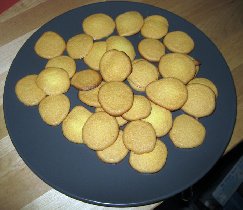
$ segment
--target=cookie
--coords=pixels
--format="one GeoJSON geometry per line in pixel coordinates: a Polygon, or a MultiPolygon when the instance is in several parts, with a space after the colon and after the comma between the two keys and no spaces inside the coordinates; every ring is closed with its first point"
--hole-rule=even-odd
{"type": "Polygon", "coordinates": [[[98,151],[96,152],[98,157],[104,162],[109,163],[117,163],[123,160],[128,153],[128,149],[125,146],[123,142],[122,135],[123,135],[123,131],[120,131],[117,139],[112,145],[105,149],[101,151],[98,151]]]}
{"type": "Polygon", "coordinates": [[[136,11],[131,11],[120,14],[119,17],[118,15],[115,21],[117,30],[119,35],[122,36],[130,36],[135,34],[139,32],[142,27],[144,22],[143,19],[142,15],[138,12],[136,11]]]}
{"type": "Polygon", "coordinates": [[[150,61],[154,62],[158,62],[160,59],[165,53],[165,48],[163,44],[158,40],[154,39],[143,39],[138,45],[138,50],[141,55],[141,56],[150,61]]]}
{"type": "Polygon", "coordinates": [[[70,141],[76,143],[83,143],[82,135],[82,131],[83,127],[87,120],[92,114],[92,113],[85,108],[81,106],[77,106],[73,108],[64,120],[62,124],[62,131],[64,136],[70,141]]]}
{"type": "Polygon", "coordinates": [[[126,55],[126,53],[116,50],[110,50],[106,52],[101,59],[100,64],[100,72],[103,78],[106,82],[117,81],[123,81],[128,77],[132,70],[131,62],[130,58],[126,55]]]}
{"type": "Polygon", "coordinates": [[[31,106],[38,105],[41,100],[46,96],[45,92],[37,86],[36,82],[37,78],[37,75],[27,75],[19,80],[16,84],[15,88],[15,92],[19,100],[23,103],[28,106],[31,106]]]}
{"type": "Polygon", "coordinates": [[[135,58],[136,54],[134,48],[132,44],[127,38],[120,36],[111,36],[106,40],[107,46],[107,50],[109,50],[116,49],[116,50],[125,52],[129,57],[131,60],[132,62],[135,58]]]}
{"type": "Polygon", "coordinates": [[[153,126],[153,127],[156,133],[156,136],[159,137],[166,135],[168,133],[172,126],[172,113],[168,110],[151,102],[151,108],[152,106],[151,114],[146,118],[142,120],[149,123],[153,126]]]}
{"type": "Polygon", "coordinates": [[[172,31],[174,32],[170,32],[164,37],[163,42],[166,47],[172,52],[182,53],[186,54],[191,52],[193,50],[194,46],[194,42],[192,38],[186,33],[181,31],[172,31]]]}
{"type": "Polygon", "coordinates": [[[118,136],[119,131],[119,127],[117,122],[115,118],[104,112],[98,112],[91,115],[86,122],[83,127],[83,141],[90,149],[97,150],[103,150],[112,145],[116,140],[118,136]]]}
{"type": "Polygon", "coordinates": [[[102,77],[101,76],[97,71],[88,69],[86,70],[82,70],[74,74],[74,75],[71,80],[71,85],[78,89],[79,90],[89,90],[94,88],[98,86],[99,86],[102,81],[102,77]]]}
{"type": "Polygon", "coordinates": [[[141,154],[145,153],[150,152],[154,149],[156,141],[156,136],[155,131],[151,124],[150,123],[139,120],[135,121],[133,121],[127,124],[124,130],[123,139],[123,141],[126,147],[130,150],[137,154],[141,154]]]}
{"type": "Polygon", "coordinates": [[[185,85],[179,80],[174,78],[163,78],[163,79],[150,83],[146,88],[146,93],[149,99],[156,104],[161,106],[171,111],[173,111],[181,108],[185,103],[187,99],[187,89],[185,85]]]}
{"type": "Polygon", "coordinates": [[[65,118],[67,115],[69,111],[70,107],[70,102],[68,98],[68,97],[63,94],[58,94],[60,95],[54,95],[48,96],[41,101],[39,105],[39,111],[40,115],[44,122],[45,122],[50,125],[55,126],[59,125],[65,118]]]}
{"type": "Polygon", "coordinates": [[[165,144],[159,140],[157,140],[156,143],[154,150],[148,153],[141,154],[137,154],[133,152],[130,153],[129,162],[132,168],[141,173],[155,173],[162,169],[166,162],[168,151],[165,144]]]}
{"type": "Polygon", "coordinates": [[[64,70],[60,68],[50,67],[41,71],[37,78],[36,83],[40,89],[41,88],[47,95],[55,95],[67,92],[70,86],[70,82],[68,73],[64,70]]]}
{"type": "Polygon", "coordinates": [[[138,91],[145,91],[145,89],[147,86],[149,84],[154,81],[158,80],[159,74],[157,69],[154,65],[147,61],[142,59],[137,59],[135,63],[134,61],[132,67],[132,72],[127,79],[132,88],[138,91]]]}
{"type": "Polygon", "coordinates": [[[153,15],[145,18],[143,27],[141,29],[141,33],[145,38],[160,39],[166,35],[168,31],[169,25],[167,20],[165,17],[158,15],[153,15]]]}
{"type": "Polygon", "coordinates": [[[79,34],[70,38],[67,43],[67,51],[68,55],[74,59],[80,59],[85,57],[89,52],[92,48],[93,44],[93,38],[90,36],[86,34],[79,34]]]}
{"type": "Polygon", "coordinates": [[[66,47],[66,44],[64,40],[60,35],[56,33],[51,31],[46,31],[48,32],[43,33],[39,39],[37,41],[34,47],[34,49],[37,54],[38,55],[43,58],[50,59],[61,55],[64,51],[66,47]]]}
{"type": "Polygon", "coordinates": [[[102,86],[99,91],[98,98],[102,108],[108,113],[111,115],[116,116],[120,116],[126,112],[132,107],[133,101],[133,93],[132,91],[125,83],[121,82],[108,82],[102,86]]]}
{"type": "Polygon", "coordinates": [[[101,38],[107,37],[111,34],[112,34],[115,28],[115,23],[111,17],[105,14],[101,13],[97,13],[89,16],[85,18],[82,24],[84,32],[89,35],[93,37],[94,40],[103,39],[101,38]]]}
{"type": "Polygon", "coordinates": [[[186,84],[195,77],[195,65],[193,61],[187,55],[176,53],[169,53],[161,57],[159,64],[159,71],[163,78],[167,78],[170,77],[178,79],[184,83],[185,84],[186,84]]]}
{"type": "Polygon", "coordinates": [[[67,56],[59,56],[54,58],[53,58],[48,61],[45,67],[46,68],[53,67],[60,68],[64,70],[68,73],[70,79],[73,76],[76,71],[76,64],[75,62],[71,57],[67,56]]]}
{"type": "Polygon", "coordinates": [[[107,45],[105,41],[101,41],[99,42],[95,42],[93,45],[93,46],[89,52],[84,58],[84,62],[92,69],[97,70],[99,70],[99,67],[100,61],[102,57],[107,50],[107,45]]]}
{"type": "Polygon", "coordinates": [[[194,58],[189,55],[186,55],[194,62],[195,66],[195,76],[196,76],[200,68],[201,62],[200,64],[200,60],[199,62],[198,60],[194,58]]]}
{"type": "Polygon", "coordinates": [[[179,115],[181,116],[176,117],[174,121],[173,126],[169,134],[170,138],[176,147],[181,148],[193,148],[198,146],[202,144],[204,140],[206,134],[206,130],[204,126],[197,120],[192,117],[185,114],[179,115]]]}
{"type": "Polygon", "coordinates": [[[150,115],[151,111],[151,106],[150,102],[146,97],[139,95],[134,95],[133,105],[132,105],[131,109],[127,110],[129,111],[125,113],[121,116],[125,119],[131,121],[137,120],[145,118],[150,115]]]}
{"type": "Polygon", "coordinates": [[[198,118],[200,117],[204,117],[210,115],[215,110],[216,104],[216,97],[213,91],[208,87],[204,85],[200,84],[190,84],[188,85],[187,86],[188,94],[188,98],[185,104],[183,105],[182,110],[190,115],[198,118]]]}

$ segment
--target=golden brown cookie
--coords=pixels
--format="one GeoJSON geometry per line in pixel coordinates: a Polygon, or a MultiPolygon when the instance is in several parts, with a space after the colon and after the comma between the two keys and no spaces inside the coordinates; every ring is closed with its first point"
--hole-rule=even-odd
{"type": "Polygon", "coordinates": [[[124,52],[130,57],[131,61],[133,61],[136,55],[134,48],[132,44],[127,38],[120,36],[111,36],[106,40],[107,46],[107,51],[110,50],[115,49],[119,51],[123,51],[124,52]]]}
{"type": "Polygon", "coordinates": [[[46,68],[53,67],[60,68],[64,70],[68,73],[70,79],[73,76],[76,71],[76,64],[75,62],[71,57],[67,56],[59,56],[54,58],[53,58],[48,61],[45,67],[46,68]]]}
{"type": "Polygon", "coordinates": [[[121,82],[108,82],[102,86],[99,91],[98,98],[102,108],[108,113],[111,115],[116,116],[120,116],[126,112],[132,107],[133,101],[133,93],[132,91],[125,83],[121,82]]]}
{"type": "Polygon", "coordinates": [[[133,35],[139,32],[143,25],[143,18],[141,14],[139,12],[135,11],[131,11],[120,14],[119,17],[118,15],[115,21],[116,23],[116,27],[119,35],[122,36],[128,36],[133,35]]]}
{"type": "Polygon", "coordinates": [[[140,95],[134,95],[134,99],[132,107],[128,111],[122,115],[123,118],[130,121],[137,120],[145,118],[150,115],[151,111],[151,104],[149,100],[145,97],[140,95]]]}
{"type": "Polygon", "coordinates": [[[165,48],[163,44],[158,40],[154,39],[143,39],[138,45],[138,50],[141,55],[141,56],[150,61],[154,62],[158,62],[160,59],[165,53],[165,48]]]}
{"type": "Polygon", "coordinates": [[[154,149],[156,141],[156,136],[155,131],[154,129],[150,123],[139,120],[135,121],[133,121],[127,124],[124,130],[123,139],[125,146],[130,150],[137,154],[141,154],[145,153],[150,152],[154,149]]]}
{"type": "Polygon", "coordinates": [[[99,158],[103,161],[107,163],[117,163],[123,160],[128,153],[128,149],[125,146],[123,142],[122,135],[123,135],[123,131],[120,131],[117,139],[112,145],[105,149],[101,151],[97,151],[97,154],[99,158]]]}
{"type": "Polygon", "coordinates": [[[177,148],[193,148],[198,146],[202,144],[204,140],[206,134],[206,130],[204,126],[197,120],[190,116],[183,114],[177,117],[176,117],[174,121],[173,126],[169,134],[170,138],[177,148]]]}
{"type": "Polygon", "coordinates": [[[187,99],[187,89],[185,85],[179,80],[174,78],[166,78],[150,83],[146,88],[146,93],[149,99],[156,104],[157,104],[171,111],[176,110],[182,107],[186,101],[187,99]]]}
{"type": "Polygon", "coordinates": [[[46,31],[48,32],[43,33],[39,39],[37,41],[34,48],[36,53],[41,57],[43,58],[50,59],[61,55],[64,51],[66,47],[66,44],[64,40],[60,35],[56,33],[51,31],[46,31]]]}
{"type": "Polygon", "coordinates": [[[130,153],[129,163],[134,169],[141,173],[155,173],[162,169],[166,162],[168,151],[165,144],[159,140],[157,140],[156,143],[154,150],[148,153],[141,154],[137,154],[133,152],[130,153]]]}
{"type": "Polygon", "coordinates": [[[88,69],[86,70],[82,70],[74,74],[73,78],[71,80],[71,85],[78,89],[79,90],[89,90],[94,88],[98,86],[99,86],[102,81],[102,77],[101,76],[97,71],[88,69]]]}
{"type": "Polygon", "coordinates": [[[68,98],[68,97],[63,94],[58,94],[60,95],[54,95],[48,96],[41,101],[39,105],[39,111],[40,115],[44,122],[45,122],[50,125],[54,126],[58,125],[64,120],[68,113],[70,108],[70,102],[68,98]]]}
{"type": "Polygon", "coordinates": [[[124,81],[128,76],[131,73],[132,69],[131,62],[130,58],[126,55],[126,53],[116,50],[110,50],[106,52],[101,59],[100,64],[100,72],[103,78],[106,82],[115,81],[124,81]]]}
{"type": "Polygon", "coordinates": [[[90,36],[86,34],[79,34],[70,38],[67,43],[67,51],[68,55],[74,59],[80,59],[85,57],[89,52],[92,48],[93,44],[93,38],[90,36]]]}
{"type": "Polygon", "coordinates": [[[115,28],[115,23],[111,17],[105,14],[101,13],[97,13],[89,16],[84,19],[82,26],[85,33],[88,34],[93,37],[94,41],[95,40],[101,39],[108,36],[113,33],[113,32],[115,28]]]}
{"type": "Polygon", "coordinates": [[[19,100],[23,103],[28,106],[32,106],[40,104],[39,103],[46,95],[44,91],[38,87],[36,83],[37,75],[27,75],[19,80],[16,84],[15,88],[15,92],[19,100]]]}
{"type": "Polygon", "coordinates": [[[181,31],[172,31],[174,32],[170,32],[164,37],[163,42],[164,44],[171,52],[184,53],[186,54],[189,53],[193,50],[194,46],[194,42],[192,38],[186,33],[181,31]]]}
{"type": "Polygon", "coordinates": [[[83,127],[83,141],[90,149],[97,150],[103,150],[110,146],[114,143],[118,136],[119,131],[119,127],[117,122],[116,119],[105,112],[98,112],[91,115],[86,122],[83,127]]]}
{"type": "Polygon", "coordinates": [[[167,78],[170,77],[178,79],[184,83],[185,84],[186,84],[195,77],[195,65],[193,61],[186,55],[177,53],[170,53],[161,57],[159,64],[159,71],[163,78],[167,78]]]}
{"type": "Polygon", "coordinates": [[[156,133],[156,136],[159,137],[166,135],[168,133],[172,126],[172,115],[170,111],[166,109],[151,102],[152,109],[151,114],[146,118],[142,120],[145,121],[151,124],[153,127],[156,133]]]}
{"type": "Polygon", "coordinates": [[[55,95],[67,92],[70,86],[70,82],[68,73],[64,70],[59,68],[51,67],[50,67],[41,71],[37,78],[36,82],[39,88],[40,88],[48,95],[55,95]]]}
{"type": "Polygon", "coordinates": [[[83,143],[82,135],[82,131],[83,127],[87,120],[92,114],[92,113],[85,108],[81,106],[77,106],[73,108],[64,120],[62,124],[62,131],[64,136],[70,141],[76,143],[83,143]]]}
{"type": "Polygon", "coordinates": [[[188,94],[188,98],[185,104],[183,105],[182,110],[190,115],[198,118],[200,117],[204,117],[210,115],[215,110],[216,102],[216,97],[213,91],[208,87],[204,85],[200,84],[190,84],[188,85],[187,86],[188,94]]]}

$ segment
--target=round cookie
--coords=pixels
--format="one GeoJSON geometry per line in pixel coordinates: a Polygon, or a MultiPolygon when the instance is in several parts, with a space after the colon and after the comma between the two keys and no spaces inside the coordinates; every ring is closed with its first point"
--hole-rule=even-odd
{"type": "Polygon", "coordinates": [[[102,57],[107,50],[107,45],[105,41],[101,41],[99,42],[95,42],[93,45],[93,46],[89,52],[84,58],[84,62],[92,69],[97,70],[99,70],[99,67],[100,61],[102,57]]]}
{"type": "Polygon", "coordinates": [[[121,82],[108,82],[101,87],[99,91],[98,98],[102,108],[108,113],[111,115],[116,116],[120,116],[126,112],[132,107],[133,101],[133,93],[132,91],[125,83],[121,82]]]}
{"type": "Polygon", "coordinates": [[[179,80],[174,78],[166,78],[150,83],[146,88],[146,93],[149,99],[156,104],[157,104],[171,111],[176,110],[182,107],[185,103],[187,99],[187,89],[185,85],[179,80]]]}
{"type": "Polygon", "coordinates": [[[45,67],[46,68],[53,67],[60,68],[64,70],[68,73],[70,79],[73,76],[76,71],[76,64],[75,62],[71,57],[67,56],[59,56],[54,58],[53,58],[48,61],[45,67]]]}
{"type": "Polygon", "coordinates": [[[106,52],[101,59],[100,64],[100,72],[103,78],[106,82],[117,81],[124,81],[128,76],[131,73],[132,69],[131,62],[130,58],[126,55],[126,53],[116,50],[110,50],[106,52]]]}
{"type": "Polygon", "coordinates": [[[50,59],[61,55],[64,51],[66,47],[66,44],[64,40],[60,35],[56,33],[51,31],[46,31],[48,32],[43,33],[36,43],[34,49],[37,54],[38,55],[43,58],[50,59]]]}
{"type": "Polygon", "coordinates": [[[129,164],[130,162],[131,167],[141,173],[155,173],[162,169],[166,162],[168,151],[165,144],[159,140],[157,140],[156,143],[154,150],[148,153],[141,154],[137,154],[133,152],[130,153],[129,164]]]}
{"type": "Polygon", "coordinates": [[[28,106],[32,106],[40,104],[39,103],[46,95],[44,91],[38,87],[36,83],[37,75],[27,75],[19,80],[16,84],[15,88],[15,92],[19,100],[23,103],[28,106]]]}
{"type": "Polygon", "coordinates": [[[169,25],[167,19],[162,16],[158,15],[153,15],[145,18],[143,27],[141,29],[141,33],[145,38],[160,39],[166,35],[167,34],[169,25]]]}
{"type": "Polygon", "coordinates": [[[158,62],[160,59],[165,53],[165,48],[163,44],[158,40],[154,39],[143,39],[138,45],[138,50],[141,55],[141,56],[150,61],[154,62],[158,62]]]}
{"type": "Polygon", "coordinates": [[[98,112],[91,115],[86,122],[83,127],[83,141],[90,149],[97,150],[103,150],[110,146],[114,143],[118,136],[119,131],[119,127],[117,122],[115,118],[104,112],[98,112]]]}
{"type": "Polygon", "coordinates": [[[150,123],[153,127],[156,133],[156,136],[159,137],[166,135],[168,133],[172,126],[172,113],[168,110],[151,102],[152,109],[151,113],[147,118],[143,119],[143,121],[150,123]]]}
{"type": "Polygon", "coordinates": [[[62,124],[62,131],[64,136],[70,141],[76,143],[83,143],[82,135],[82,131],[83,127],[87,120],[92,114],[92,113],[85,108],[81,106],[77,106],[73,108],[64,120],[62,124]]]}
{"type": "Polygon", "coordinates": [[[118,16],[117,17],[115,21],[116,23],[116,27],[119,35],[122,36],[130,36],[135,34],[139,32],[142,27],[144,22],[143,19],[142,15],[139,12],[135,11],[130,11],[121,14],[118,16]]]}
{"type": "Polygon", "coordinates": [[[132,62],[135,58],[136,54],[134,48],[132,44],[127,38],[120,36],[111,36],[106,40],[107,46],[107,51],[109,50],[116,49],[116,50],[125,52],[130,58],[132,62]]]}
{"type": "Polygon", "coordinates": [[[112,145],[105,149],[101,151],[98,151],[96,152],[99,158],[103,161],[107,163],[117,163],[124,159],[127,154],[128,154],[128,150],[125,146],[123,142],[122,135],[123,135],[123,131],[120,131],[117,139],[112,145]]]}
{"type": "Polygon", "coordinates": [[[126,147],[130,150],[137,154],[141,154],[145,153],[150,152],[154,149],[156,141],[156,136],[155,131],[151,124],[150,123],[139,120],[135,121],[133,121],[127,124],[124,130],[123,139],[123,141],[126,147]]]}
{"type": "Polygon", "coordinates": [[[121,116],[125,119],[131,121],[137,120],[145,118],[150,115],[151,111],[151,104],[149,100],[145,97],[140,95],[134,95],[134,99],[132,107],[128,110],[129,111],[125,113],[121,116]]]}
{"type": "Polygon", "coordinates": [[[79,59],[83,58],[88,54],[91,49],[93,45],[93,41],[92,37],[86,34],[79,34],[70,38],[67,43],[67,51],[68,55],[74,59],[79,59]]]}
{"type": "Polygon", "coordinates": [[[68,98],[68,97],[63,94],[58,94],[60,95],[54,95],[48,96],[41,101],[39,105],[39,111],[40,115],[44,122],[45,122],[50,125],[55,126],[59,125],[65,118],[67,115],[69,111],[70,107],[70,102],[68,98]]]}
{"type": "Polygon", "coordinates": [[[159,64],[159,71],[163,78],[167,78],[170,77],[175,78],[180,80],[185,84],[186,84],[195,77],[195,65],[193,61],[186,55],[177,53],[170,53],[161,57],[159,64]]]}
{"type": "Polygon", "coordinates": [[[193,148],[198,146],[202,144],[204,140],[206,134],[206,130],[204,126],[197,120],[190,116],[183,114],[177,117],[176,117],[174,121],[173,126],[169,134],[170,138],[176,147],[181,148],[193,148]]]}
{"type": "Polygon", "coordinates": [[[87,34],[88,34],[93,37],[94,41],[95,40],[101,39],[108,36],[113,33],[113,32],[115,28],[115,23],[111,17],[105,14],[101,13],[97,13],[89,16],[85,18],[82,24],[84,32],[87,34]]]}
{"type": "Polygon", "coordinates": [[[68,73],[64,70],[60,68],[50,67],[41,71],[37,78],[36,82],[39,88],[40,88],[48,95],[55,95],[67,92],[70,86],[70,82],[68,73]]]}
{"type": "Polygon", "coordinates": [[[76,73],[74,75],[71,80],[71,85],[78,89],[79,90],[89,90],[94,88],[98,86],[102,82],[102,78],[100,74],[97,71],[88,69],[87,70],[83,70],[76,73]]]}
{"type": "Polygon", "coordinates": [[[158,80],[159,74],[157,68],[152,64],[145,60],[141,59],[137,60],[134,60],[137,62],[133,62],[132,71],[132,72],[127,79],[129,83],[132,87],[133,88],[138,91],[145,91],[145,89],[147,86],[149,84],[154,81],[158,80]]]}
{"type": "Polygon", "coordinates": [[[193,50],[194,46],[194,42],[192,38],[186,33],[181,31],[172,31],[174,32],[170,32],[164,37],[163,42],[166,47],[172,52],[182,53],[186,54],[191,52],[193,50]]]}
{"type": "Polygon", "coordinates": [[[182,110],[190,115],[198,118],[200,117],[204,117],[209,115],[214,111],[216,104],[216,97],[213,91],[208,87],[204,85],[200,84],[190,84],[188,85],[187,86],[188,94],[188,98],[185,104],[183,105],[182,110]]]}

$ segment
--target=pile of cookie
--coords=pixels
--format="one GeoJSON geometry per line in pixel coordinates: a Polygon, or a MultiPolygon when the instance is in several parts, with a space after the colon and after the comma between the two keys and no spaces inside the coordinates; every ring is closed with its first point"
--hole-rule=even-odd
{"type": "Polygon", "coordinates": [[[170,139],[177,148],[193,148],[202,144],[206,134],[206,129],[197,119],[211,114],[215,109],[217,93],[217,88],[211,81],[205,78],[196,78],[200,63],[188,55],[194,48],[194,41],[187,33],[180,31],[168,32],[169,24],[166,18],[159,15],[154,15],[144,18],[138,11],[130,11],[119,15],[115,20],[105,14],[94,14],[85,18],[82,23],[84,33],[73,36],[66,43],[60,35],[51,31],[43,33],[36,43],[34,49],[39,56],[48,60],[44,69],[37,75],[28,75],[18,81],[15,88],[18,99],[27,106],[39,105],[39,111],[41,118],[48,124],[54,126],[61,124],[64,136],[70,141],[76,143],[83,143],[96,152],[99,158],[106,163],[119,163],[130,152],[129,163],[136,170],[143,173],[156,173],[165,165],[168,153],[166,146],[159,138],[169,133],[170,139]],[[70,85],[78,89],[78,98],[84,103],[95,108],[95,113],[91,112],[81,105],[76,106],[70,111],[70,100],[64,93],[69,90],[70,85]],[[137,46],[133,45],[126,37],[139,34],[144,37],[137,46]],[[76,71],[75,59],[82,59],[90,69],[76,71]],[[173,121],[171,112],[181,109],[186,113],[176,117],[173,121]],[[134,47],[138,47],[139,52],[142,58],[135,59],[136,55],[134,47]],[[133,89],[141,93],[146,92],[146,97],[139,94],[135,95],[133,89]],[[118,35],[111,35],[116,28],[118,35]],[[105,41],[93,41],[105,38],[105,41]],[[166,47],[171,53],[165,52],[166,47]],[[66,49],[67,55],[62,55],[66,49]],[[124,82],[126,80],[129,85],[124,82]]]}

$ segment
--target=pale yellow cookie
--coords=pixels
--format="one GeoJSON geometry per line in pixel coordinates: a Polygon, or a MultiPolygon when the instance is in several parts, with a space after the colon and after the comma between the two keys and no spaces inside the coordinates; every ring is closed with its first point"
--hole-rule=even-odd
{"type": "Polygon", "coordinates": [[[155,131],[151,124],[150,123],[139,120],[135,121],[133,121],[127,124],[124,130],[123,139],[124,143],[127,148],[135,153],[140,154],[150,152],[154,149],[156,141],[156,136],[155,131]]]}
{"type": "Polygon", "coordinates": [[[115,81],[123,81],[128,77],[132,70],[131,62],[130,58],[126,55],[126,53],[116,50],[110,50],[106,52],[101,59],[100,64],[100,72],[103,78],[106,82],[115,81]]]}
{"type": "Polygon", "coordinates": [[[73,76],[76,71],[76,64],[75,62],[71,57],[67,56],[59,56],[54,58],[53,58],[48,61],[45,67],[45,68],[52,67],[62,68],[63,69],[68,73],[70,79],[73,76]]]}
{"type": "Polygon", "coordinates": [[[159,137],[166,135],[168,133],[172,126],[172,115],[170,111],[166,109],[151,102],[151,104],[152,108],[151,113],[147,118],[143,119],[143,121],[149,122],[153,127],[156,133],[156,136],[159,137]]]}
{"type": "Polygon", "coordinates": [[[70,102],[68,98],[68,97],[63,94],[58,94],[60,95],[54,95],[48,96],[41,101],[39,105],[39,111],[40,115],[44,122],[45,122],[50,125],[55,126],[59,125],[65,118],[67,115],[69,111],[70,107],[70,102]]]}
{"type": "Polygon", "coordinates": [[[80,59],[85,57],[89,52],[92,48],[93,44],[93,38],[90,36],[86,34],[79,34],[70,38],[67,43],[67,51],[68,55],[74,59],[80,59]]]}
{"type": "Polygon", "coordinates": [[[91,115],[86,122],[83,127],[83,141],[90,149],[97,150],[103,150],[110,146],[114,143],[118,136],[119,131],[119,127],[117,122],[116,119],[105,112],[98,112],[91,115]]]}
{"type": "Polygon", "coordinates": [[[182,107],[185,103],[187,99],[187,89],[185,85],[179,80],[174,78],[166,78],[150,83],[146,88],[146,93],[149,99],[156,104],[157,104],[171,111],[176,110],[182,107]]]}
{"type": "Polygon", "coordinates": [[[76,143],[83,143],[82,135],[82,131],[83,127],[87,120],[92,114],[92,113],[85,108],[81,106],[77,106],[73,108],[64,120],[62,124],[62,131],[64,136],[70,141],[76,143]]]}
{"type": "Polygon", "coordinates": [[[95,40],[101,39],[108,36],[113,33],[113,32],[115,28],[115,23],[111,17],[105,14],[101,13],[99,13],[91,15],[84,19],[83,24],[83,29],[86,34],[88,34],[93,37],[94,41],[95,40]]]}
{"type": "Polygon", "coordinates": [[[206,134],[206,130],[204,126],[197,120],[190,116],[184,114],[175,118],[172,129],[171,130],[169,134],[170,138],[177,148],[193,148],[198,146],[202,144],[204,140],[206,134]]]}
{"type": "Polygon", "coordinates": [[[41,57],[43,58],[50,59],[61,55],[64,51],[66,47],[66,44],[63,38],[58,34],[54,32],[50,31],[43,33],[39,39],[37,41],[34,48],[36,53],[41,57]]]}
{"type": "Polygon", "coordinates": [[[15,88],[15,92],[19,100],[23,103],[28,106],[32,106],[40,104],[39,103],[46,95],[44,91],[38,87],[36,83],[37,75],[27,75],[19,80],[16,84],[15,88]]]}
{"type": "Polygon", "coordinates": [[[37,78],[36,82],[39,88],[40,88],[48,95],[55,95],[67,92],[70,86],[70,82],[68,73],[64,70],[60,68],[50,67],[41,71],[37,78]]]}
{"type": "Polygon", "coordinates": [[[158,62],[160,59],[165,53],[165,48],[163,44],[158,40],[154,39],[143,39],[138,45],[138,50],[141,55],[141,56],[150,61],[154,62],[158,62]]]}
{"type": "Polygon", "coordinates": [[[125,146],[123,142],[122,135],[123,135],[123,131],[120,131],[117,139],[112,145],[105,149],[101,151],[97,151],[97,154],[99,158],[103,161],[107,163],[117,163],[123,160],[128,153],[128,149],[125,146]]]}
{"type": "Polygon", "coordinates": [[[159,140],[157,140],[156,143],[154,150],[148,153],[141,154],[137,154],[133,152],[130,153],[129,163],[134,169],[141,173],[155,173],[161,170],[165,164],[167,159],[168,151],[165,144],[159,140]]]}
{"type": "Polygon", "coordinates": [[[143,18],[141,14],[139,12],[135,11],[131,11],[120,14],[119,17],[118,15],[115,21],[116,23],[116,27],[119,35],[122,36],[128,36],[133,35],[139,32],[143,25],[143,18]]]}

